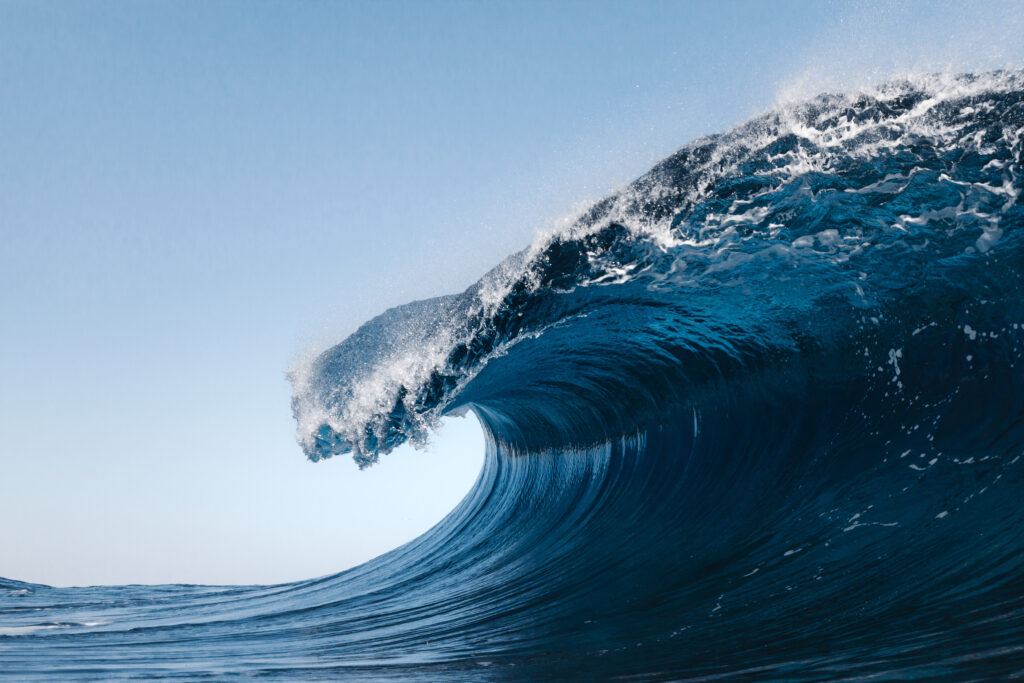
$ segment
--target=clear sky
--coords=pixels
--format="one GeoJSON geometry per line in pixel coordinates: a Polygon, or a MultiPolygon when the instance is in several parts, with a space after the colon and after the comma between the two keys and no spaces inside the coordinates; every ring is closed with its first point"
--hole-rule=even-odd
{"type": "Polygon", "coordinates": [[[74,3],[7,0],[0,4],[0,541],[0,576],[47,583],[274,582],[326,574],[359,563],[427,530],[467,492],[481,465],[482,438],[473,420],[453,420],[426,453],[403,448],[363,473],[347,459],[307,464],[296,444],[284,371],[302,355],[340,339],[364,320],[392,305],[461,289],[581,202],[597,198],[696,136],[727,128],[785,96],[879,78],[902,69],[980,69],[1019,64],[1023,50],[1019,4],[740,2],[218,2],[74,3]]]}

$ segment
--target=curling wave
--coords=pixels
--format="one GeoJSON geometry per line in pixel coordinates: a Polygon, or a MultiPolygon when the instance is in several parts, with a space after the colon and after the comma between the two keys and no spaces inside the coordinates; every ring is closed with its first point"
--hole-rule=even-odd
{"type": "Polygon", "coordinates": [[[1024,508],[1018,503],[1024,476],[1024,374],[1018,361],[1024,341],[1023,73],[919,77],[782,107],[726,133],[697,141],[657,165],[646,175],[501,264],[464,293],[393,308],[292,374],[300,445],[311,460],[347,453],[365,467],[403,442],[422,443],[443,415],[472,410],[489,436],[487,457],[477,485],[455,511],[424,537],[360,567],[331,577],[281,586],[60,589],[0,582],[0,624],[25,631],[0,631],[0,662],[14,675],[40,675],[41,656],[59,673],[171,675],[189,666],[225,676],[504,679],[642,677],[646,679],[776,678],[802,679],[1000,676],[1019,674],[1024,655],[1024,508]]]}

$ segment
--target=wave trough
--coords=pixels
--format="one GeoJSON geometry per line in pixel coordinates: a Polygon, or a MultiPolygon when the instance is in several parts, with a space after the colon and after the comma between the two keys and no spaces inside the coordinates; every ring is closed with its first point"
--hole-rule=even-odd
{"type": "Polygon", "coordinates": [[[484,468],[472,492],[442,523],[414,542],[346,573],[273,587],[136,586],[65,589],[0,581],[0,664],[17,677],[193,676],[197,670],[223,677],[520,680],[533,678],[756,679],[949,678],[1024,675],[1024,508],[1018,503],[1024,476],[1024,374],[1018,361],[1024,341],[1024,208],[1020,204],[1024,139],[1024,72],[987,74],[922,76],[780,107],[729,132],[689,144],[636,181],[499,265],[466,292],[391,309],[292,374],[299,443],[312,460],[348,453],[366,467],[403,442],[423,443],[443,415],[473,411],[489,439],[484,468]]]}

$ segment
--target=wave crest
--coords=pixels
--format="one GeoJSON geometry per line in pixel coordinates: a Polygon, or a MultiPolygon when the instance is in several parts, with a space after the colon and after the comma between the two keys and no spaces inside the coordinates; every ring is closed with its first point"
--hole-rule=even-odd
{"type": "Polygon", "coordinates": [[[303,449],[312,460],[349,452],[362,467],[405,441],[422,444],[444,413],[469,407],[479,412],[495,438],[527,450],[564,445],[585,446],[632,430],[671,396],[684,401],[728,378],[806,359],[809,351],[863,335],[852,308],[883,319],[909,291],[924,301],[916,317],[944,301],[934,282],[955,280],[957,269],[986,267],[1017,248],[1024,107],[1024,75],[1019,71],[979,75],[925,76],[886,83],[872,90],[817,98],[780,107],[727,133],[698,140],[664,160],[631,185],[588,208],[562,228],[506,260],[463,293],[392,308],[293,373],[293,408],[303,449]]]}

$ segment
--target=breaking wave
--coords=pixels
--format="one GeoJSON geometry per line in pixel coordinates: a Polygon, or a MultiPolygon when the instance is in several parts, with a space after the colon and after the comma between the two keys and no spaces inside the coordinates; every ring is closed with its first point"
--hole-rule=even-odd
{"type": "Polygon", "coordinates": [[[425,536],[356,569],[320,579],[272,587],[138,587],[61,589],[0,582],[0,661],[12,675],[172,676],[198,668],[216,675],[486,680],[636,676],[649,679],[1021,676],[1024,657],[1024,507],[1019,503],[1024,474],[1024,374],[1018,361],[1024,341],[1023,73],[924,76],[783,106],[728,132],[690,143],[630,185],[513,255],[463,293],[393,308],[292,373],[299,443],[312,460],[348,453],[366,467],[401,443],[423,444],[444,415],[473,411],[489,439],[480,480],[459,507],[425,536]]]}

